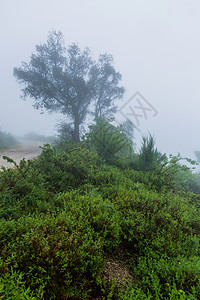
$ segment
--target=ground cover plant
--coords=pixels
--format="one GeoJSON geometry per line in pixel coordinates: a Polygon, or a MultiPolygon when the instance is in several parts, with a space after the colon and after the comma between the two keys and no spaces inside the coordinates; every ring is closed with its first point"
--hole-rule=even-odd
{"type": "MultiPolygon", "coordinates": [[[[145,140],[139,153],[129,152],[130,140],[126,145],[124,136],[121,130],[113,130],[114,144],[119,133],[122,143],[118,150],[109,152],[107,147],[103,155],[99,151],[100,141],[92,142],[94,130],[99,129],[92,126],[91,133],[82,142],[66,144],[58,147],[44,145],[42,155],[35,161],[22,161],[12,169],[1,168],[0,177],[0,299],[200,299],[200,253],[199,176],[195,175],[185,166],[180,164],[180,156],[168,158],[156,151],[151,137],[145,140]],[[151,156],[151,163],[145,166],[142,161],[151,156]],[[122,158],[122,153],[126,153],[126,160],[122,158]]],[[[106,138],[106,131],[100,137],[106,138]]],[[[113,150],[111,142],[109,147],[113,150]]],[[[13,161],[5,157],[9,162],[13,161]]]]}

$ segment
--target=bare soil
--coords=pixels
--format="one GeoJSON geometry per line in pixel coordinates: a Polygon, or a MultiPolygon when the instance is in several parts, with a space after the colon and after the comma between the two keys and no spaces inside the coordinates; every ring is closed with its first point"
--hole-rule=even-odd
{"type": "Polygon", "coordinates": [[[36,158],[37,157],[41,154],[42,150],[40,147],[41,145],[42,147],[44,143],[40,141],[24,140],[20,140],[18,145],[14,147],[0,152],[0,168],[3,166],[7,168],[9,168],[15,166],[11,163],[8,163],[7,161],[3,159],[3,156],[7,156],[11,158],[16,162],[18,163],[23,159],[27,160],[36,158]]]}

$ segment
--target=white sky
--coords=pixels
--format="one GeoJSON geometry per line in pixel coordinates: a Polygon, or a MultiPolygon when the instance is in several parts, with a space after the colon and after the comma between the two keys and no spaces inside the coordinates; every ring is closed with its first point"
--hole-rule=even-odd
{"type": "MultiPolygon", "coordinates": [[[[76,41],[82,49],[87,46],[91,48],[95,57],[106,52],[114,56],[116,69],[123,75],[123,84],[126,89],[123,104],[138,90],[144,97],[159,113],[154,117],[149,113],[146,120],[141,118],[140,130],[143,134],[148,131],[155,135],[158,148],[163,152],[176,154],[179,152],[184,156],[194,157],[193,150],[200,150],[199,128],[200,102],[200,0],[192,0],[102,0],[0,0],[0,36],[1,40],[0,55],[0,83],[1,87],[0,108],[1,115],[0,124],[1,129],[16,134],[23,134],[28,131],[36,131],[42,134],[51,134],[55,131],[54,126],[59,117],[46,115],[42,115],[33,109],[31,101],[21,101],[20,96],[20,86],[13,76],[13,67],[20,67],[22,61],[28,61],[31,53],[35,51],[35,45],[46,42],[48,32],[53,29],[62,31],[65,37],[66,45],[76,41]]],[[[136,131],[135,135],[138,146],[142,134],[136,131]]]]}

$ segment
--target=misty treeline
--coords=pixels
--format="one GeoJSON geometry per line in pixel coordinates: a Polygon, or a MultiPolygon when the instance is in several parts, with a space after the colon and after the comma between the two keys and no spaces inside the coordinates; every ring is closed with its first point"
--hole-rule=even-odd
{"type": "Polygon", "coordinates": [[[88,118],[96,119],[100,117],[109,118],[115,114],[117,108],[113,100],[122,98],[125,90],[120,84],[122,77],[120,73],[116,71],[113,65],[113,59],[112,55],[106,53],[99,56],[98,60],[93,59],[89,47],[82,50],[77,45],[73,43],[66,48],[62,32],[51,31],[48,36],[46,44],[36,45],[36,53],[31,55],[30,62],[23,62],[20,68],[14,68],[14,75],[19,82],[23,84],[22,95],[23,99],[31,98],[34,102],[33,107],[42,111],[46,110],[50,113],[55,112],[63,114],[67,119],[60,125],[59,131],[66,139],[74,141],[80,141],[80,133],[84,126],[84,121],[88,118]]]}
{"type": "Polygon", "coordinates": [[[48,143],[52,144],[55,143],[56,139],[56,137],[54,136],[48,136],[37,133],[38,132],[34,132],[28,131],[30,132],[25,133],[23,137],[22,138],[26,140],[40,141],[44,143],[48,143]]]}
{"type": "Polygon", "coordinates": [[[18,143],[16,139],[12,134],[5,132],[1,130],[0,131],[0,149],[3,149],[17,145],[17,143],[18,143]]]}

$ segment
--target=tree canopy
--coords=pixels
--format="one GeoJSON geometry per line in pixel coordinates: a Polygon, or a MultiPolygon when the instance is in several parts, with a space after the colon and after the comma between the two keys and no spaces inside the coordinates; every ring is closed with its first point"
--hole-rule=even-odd
{"type": "Polygon", "coordinates": [[[36,45],[36,53],[31,55],[29,63],[23,62],[21,67],[14,69],[14,75],[19,82],[23,84],[22,95],[23,99],[32,98],[34,102],[33,107],[42,111],[47,110],[49,113],[54,112],[59,112],[66,116],[66,128],[70,129],[71,139],[75,141],[80,141],[80,127],[84,122],[88,114],[91,113],[96,117],[109,117],[115,113],[116,109],[114,102],[115,99],[120,99],[124,93],[124,88],[119,86],[121,78],[121,74],[116,71],[113,65],[113,56],[106,54],[100,55],[96,62],[91,56],[91,52],[89,48],[81,50],[78,45],[73,43],[66,48],[62,32],[51,31],[48,36],[46,44],[36,45]]]}

